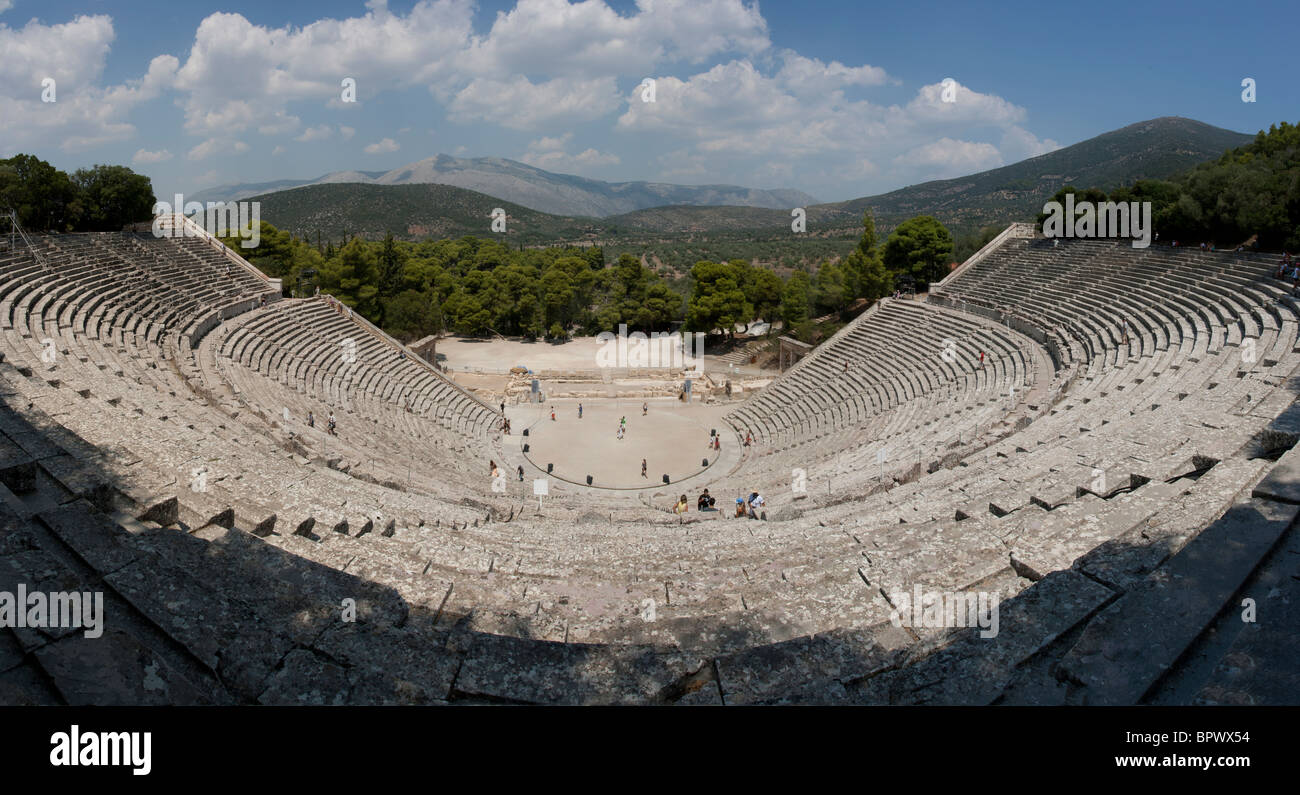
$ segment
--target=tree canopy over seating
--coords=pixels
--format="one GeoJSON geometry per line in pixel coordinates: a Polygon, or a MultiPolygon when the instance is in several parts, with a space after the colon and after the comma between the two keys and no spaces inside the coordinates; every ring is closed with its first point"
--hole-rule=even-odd
{"type": "Polygon", "coordinates": [[[19,223],[33,231],[52,231],[56,232],[117,230],[128,224],[150,220],[155,198],[150,179],[124,166],[102,165],[79,169],[71,176],[33,155],[18,154],[13,157],[0,160],[0,209],[12,209],[17,212],[19,223]]]}

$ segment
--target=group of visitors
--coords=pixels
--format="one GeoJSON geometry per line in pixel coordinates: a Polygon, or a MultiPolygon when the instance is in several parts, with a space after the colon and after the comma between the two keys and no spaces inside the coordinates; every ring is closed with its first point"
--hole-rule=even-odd
{"type": "Polygon", "coordinates": [[[1294,262],[1289,252],[1284,252],[1282,259],[1279,261],[1276,276],[1278,278],[1295,278],[1300,268],[1300,263],[1294,262]]]}
{"type": "Polygon", "coordinates": [[[754,491],[746,498],[737,498],[736,518],[747,516],[751,519],[757,519],[765,504],[765,500],[758,491],[754,491]]]}
{"type": "Polygon", "coordinates": [[[1284,252],[1283,257],[1278,263],[1277,278],[1291,279],[1292,283],[1292,296],[1300,296],[1300,262],[1293,261],[1292,255],[1288,252],[1284,252]]]}
{"type": "MultiPolygon", "coordinates": [[[[332,411],[328,414],[327,427],[327,432],[331,435],[337,435],[336,430],[337,426],[335,416],[332,411]]],[[[306,421],[309,428],[315,428],[315,417],[313,412],[309,410],[307,413],[306,421]]]]}
{"type": "MultiPolygon", "coordinates": [[[[759,492],[755,491],[746,497],[740,497],[736,499],[736,507],[735,518],[746,517],[753,519],[759,518],[765,505],[765,500],[759,492]]],[[[717,511],[715,497],[711,495],[706,487],[697,498],[697,512],[717,511]]],[[[672,512],[683,515],[689,511],[688,495],[682,494],[672,508],[672,512]]]]}

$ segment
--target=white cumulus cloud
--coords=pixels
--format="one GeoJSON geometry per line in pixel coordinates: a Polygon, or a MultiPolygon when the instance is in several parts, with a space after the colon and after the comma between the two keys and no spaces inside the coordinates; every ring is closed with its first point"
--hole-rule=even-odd
{"type": "Polygon", "coordinates": [[[173,155],[169,150],[165,149],[155,151],[151,151],[141,148],[135,152],[132,159],[134,163],[141,164],[149,164],[163,162],[172,159],[173,155]]]}
{"type": "Polygon", "coordinates": [[[377,154],[394,152],[399,150],[400,146],[397,142],[390,138],[384,138],[378,142],[370,144],[364,147],[365,154],[377,154]]]}

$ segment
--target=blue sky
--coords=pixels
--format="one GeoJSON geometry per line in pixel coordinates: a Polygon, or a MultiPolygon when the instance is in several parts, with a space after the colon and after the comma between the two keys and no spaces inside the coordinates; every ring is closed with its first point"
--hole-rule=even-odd
{"type": "Polygon", "coordinates": [[[65,2],[61,0],[0,0],[0,157],[28,151],[67,169],[99,162],[124,163],[151,177],[160,198],[221,184],[315,177],[334,170],[390,170],[438,154],[509,157],[550,170],[598,178],[799,188],[829,202],[1004,165],[1147,118],[1177,114],[1247,133],[1300,115],[1297,3],[1079,3],[753,2],[722,0],[423,2],[65,2]],[[357,102],[342,102],[340,84],[345,76],[357,80],[357,102]],[[1241,80],[1256,80],[1257,102],[1241,102],[1241,80]],[[42,79],[55,78],[55,102],[41,102],[42,79]],[[642,102],[641,80],[655,78],[655,102],[642,102]],[[943,79],[956,80],[955,102],[943,102],[943,79]]]}

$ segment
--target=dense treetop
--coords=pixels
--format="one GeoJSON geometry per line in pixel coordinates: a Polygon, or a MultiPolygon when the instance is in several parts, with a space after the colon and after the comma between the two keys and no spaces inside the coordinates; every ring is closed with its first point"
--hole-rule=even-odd
{"type": "Polygon", "coordinates": [[[99,165],[78,170],[71,176],[33,155],[19,154],[9,159],[0,159],[0,211],[16,210],[20,222],[27,230],[60,232],[117,230],[128,224],[150,220],[155,199],[150,179],[123,166],[99,165]]]}

